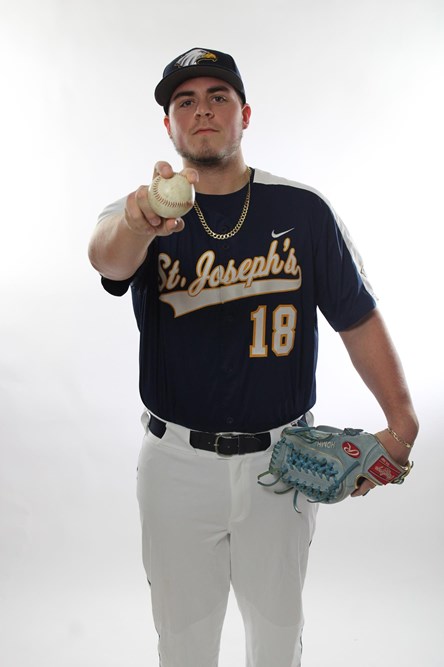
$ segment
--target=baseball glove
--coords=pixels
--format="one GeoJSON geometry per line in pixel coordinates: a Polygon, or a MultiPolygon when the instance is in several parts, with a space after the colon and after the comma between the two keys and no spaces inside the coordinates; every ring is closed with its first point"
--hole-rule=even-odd
{"type": "Polygon", "coordinates": [[[310,427],[306,425],[295,426],[283,429],[280,439],[273,448],[269,469],[258,476],[258,483],[264,486],[272,486],[280,480],[288,487],[274,493],[285,493],[294,489],[293,506],[298,513],[297,500],[299,492],[303,494],[312,502],[331,504],[339,502],[349,496],[359,485],[362,478],[366,478],[378,485],[384,485],[389,483],[402,484],[414,464],[410,462],[403,466],[394,461],[382,444],[375,436],[360,429],[347,428],[343,430],[326,426],[310,427]],[[276,478],[271,484],[260,481],[262,477],[269,474],[276,478]]]}

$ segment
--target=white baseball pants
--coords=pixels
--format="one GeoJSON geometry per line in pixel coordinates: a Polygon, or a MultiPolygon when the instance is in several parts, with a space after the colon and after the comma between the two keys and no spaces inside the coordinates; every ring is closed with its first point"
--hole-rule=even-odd
{"type": "MultiPolygon", "coordinates": [[[[160,439],[147,430],[139,457],[137,490],[142,528],[143,562],[150,585],[154,621],[159,638],[160,667],[217,667],[221,633],[231,584],[245,625],[247,667],[299,667],[301,659],[301,638],[303,619],[301,595],[306,571],[309,547],[314,531],[317,507],[298,497],[299,514],[293,509],[292,494],[278,495],[257,483],[257,475],[268,469],[272,446],[267,451],[226,457],[193,448],[189,443],[189,430],[168,422],[165,435],[160,439]]],[[[271,432],[273,444],[278,440],[282,427],[271,432]]]]}

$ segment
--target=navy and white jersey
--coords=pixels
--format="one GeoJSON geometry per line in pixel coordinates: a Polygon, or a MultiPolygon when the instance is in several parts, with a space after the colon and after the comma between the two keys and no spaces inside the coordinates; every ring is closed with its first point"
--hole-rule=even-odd
{"type": "MultiPolygon", "coordinates": [[[[248,214],[238,233],[226,240],[214,239],[205,231],[194,209],[185,216],[185,231],[165,237],[157,237],[150,246],[146,260],[132,279],[117,282],[102,278],[103,288],[115,295],[124,295],[131,285],[134,310],[140,333],[140,395],[145,406],[159,417],[195,430],[214,432],[261,432],[291,422],[314,405],[316,398],[315,374],[318,344],[317,308],[336,331],[344,330],[357,322],[375,307],[375,300],[364,273],[361,260],[343,224],[321,194],[305,186],[255,169],[251,177],[251,198],[248,214]]],[[[238,221],[246,195],[246,187],[229,195],[197,195],[198,203],[210,228],[219,235],[231,231],[238,221]]],[[[101,218],[124,209],[125,199],[106,208],[101,218]]]]}

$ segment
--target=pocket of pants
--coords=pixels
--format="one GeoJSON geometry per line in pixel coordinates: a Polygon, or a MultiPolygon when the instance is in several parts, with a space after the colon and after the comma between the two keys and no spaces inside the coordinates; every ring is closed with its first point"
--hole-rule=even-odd
{"type": "Polygon", "coordinates": [[[141,448],[139,452],[138,461],[136,471],[138,473],[140,468],[145,465],[148,465],[148,460],[150,457],[150,451],[152,447],[156,447],[161,440],[160,438],[155,435],[147,429],[146,434],[144,435],[141,448]]]}

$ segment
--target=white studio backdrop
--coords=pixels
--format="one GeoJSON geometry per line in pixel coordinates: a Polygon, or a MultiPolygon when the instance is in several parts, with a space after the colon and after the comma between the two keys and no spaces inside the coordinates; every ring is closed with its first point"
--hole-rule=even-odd
{"type": "MultiPolygon", "coordinates": [[[[1,285],[0,558],[0,664],[4,667],[154,667],[157,663],[156,641],[141,558],[135,473],[141,437],[136,328],[129,296],[117,300],[105,293],[87,259],[87,244],[98,214],[105,205],[150,181],[154,162],[162,158],[181,166],[168,140],[152,93],[167,62],[194,45],[233,53],[243,76],[253,116],[243,144],[247,163],[316,187],[330,200],[347,225],[366,260],[367,272],[380,298],[379,304],[402,359],[423,428],[414,451],[415,470],[403,486],[380,489],[363,498],[320,510],[307,581],[304,667],[360,665],[366,667],[441,665],[443,527],[440,492],[444,454],[440,439],[443,401],[441,246],[442,208],[444,5],[443,0],[249,0],[210,5],[192,0],[166,3],[138,0],[0,0],[2,206],[0,256],[1,285]]],[[[376,429],[384,425],[377,405],[354,371],[337,336],[321,321],[317,421],[376,429]]],[[[243,631],[234,600],[230,598],[219,667],[243,666],[243,631]]]]}

